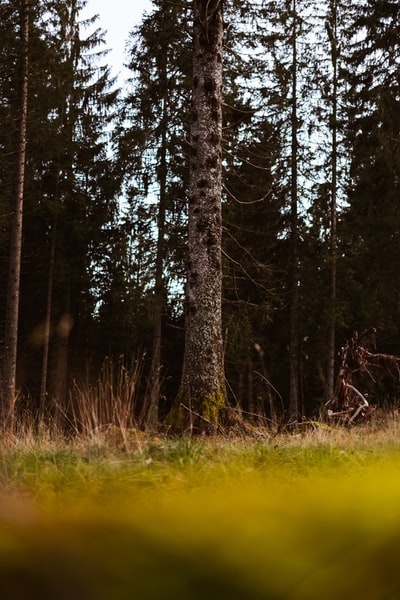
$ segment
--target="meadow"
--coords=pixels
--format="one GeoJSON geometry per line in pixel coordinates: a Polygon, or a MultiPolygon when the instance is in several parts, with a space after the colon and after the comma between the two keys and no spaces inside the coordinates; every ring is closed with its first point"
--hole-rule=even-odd
{"type": "Polygon", "coordinates": [[[147,435],[133,428],[122,433],[116,427],[101,435],[66,441],[47,436],[5,434],[0,443],[0,597],[5,599],[112,600],[137,598],[141,600],[223,598],[233,600],[272,599],[321,600],[359,598],[375,600],[400,597],[400,426],[395,418],[384,423],[352,428],[317,426],[304,432],[209,438],[180,438],[147,435]]]}

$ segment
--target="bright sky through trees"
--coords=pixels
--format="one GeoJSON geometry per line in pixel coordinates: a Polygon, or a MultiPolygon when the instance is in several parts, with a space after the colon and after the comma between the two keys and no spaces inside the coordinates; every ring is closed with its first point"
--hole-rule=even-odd
{"type": "Polygon", "coordinates": [[[150,11],[152,4],[151,0],[134,0],[134,2],[128,2],[124,0],[88,0],[86,7],[82,12],[82,18],[88,18],[96,14],[100,15],[96,25],[106,31],[107,47],[111,50],[108,58],[108,62],[112,67],[113,74],[118,75],[123,69],[123,65],[125,61],[124,52],[125,46],[130,30],[140,22],[142,16],[145,11],[150,11]]]}

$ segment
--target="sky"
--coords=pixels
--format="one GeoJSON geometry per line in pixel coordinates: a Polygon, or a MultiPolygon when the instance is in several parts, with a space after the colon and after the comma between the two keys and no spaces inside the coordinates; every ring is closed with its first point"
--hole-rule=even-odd
{"type": "Polygon", "coordinates": [[[107,32],[106,35],[107,47],[111,50],[107,58],[107,62],[112,68],[113,75],[117,75],[123,73],[124,53],[125,44],[130,30],[141,21],[143,13],[151,11],[152,5],[151,0],[87,0],[87,4],[85,8],[81,13],[81,18],[88,18],[98,14],[99,18],[96,23],[95,27],[100,27],[107,32]]]}

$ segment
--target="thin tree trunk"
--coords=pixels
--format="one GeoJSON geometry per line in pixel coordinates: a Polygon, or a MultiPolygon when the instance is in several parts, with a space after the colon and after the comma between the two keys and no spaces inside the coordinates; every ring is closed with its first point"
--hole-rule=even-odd
{"type": "Polygon", "coordinates": [[[41,387],[40,394],[40,409],[39,422],[43,419],[45,412],[47,392],[48,368],[50,336],[52,308],[53,288],[54,276],[55,254],[57,225],[57,218],[55,217],[53,228],[51,243],[49,266],[47,291],[46,310],[45,318],[44,341],[42,361],[41,387]]]}
{"type": "Polygon", "coordinates": [[[333,73],[332,109],[331,124],[332,129],[331,178],[331,210],[330,243],[331,265],[330,298],[330,319],[328,337],[328,350],[329,354],[327,375],[326,394],[327,400],[331,399],[334,393],[335,377],[335,340],[336,318],[336,291],[337,269],[337,92],[338,81],[337,64],[337,11],[336,0],[331,0],[331,23],[326,23],[331,44],[331,52],[333,73]]]}
{"type": "Polygon", "coordinates": [[[19,313],[21,256],[22,243],[23,209],[25,172],[27,115],[28,105],[28,78],[29,38],[29,0],[21,0],[20,7],[21,51],[21,77],[19,93],[20,103],[20,117],[18,139],[15,196],[10,250],[5,333],[5,353],[3,365],[3,394],[1,406],[3,424],[6,419],[11,418],[16,394],[16,375],[19,313]]]}
{"type": "Polygon", "coordinates": [[[213,432],[217,427],[226,404],[221,307],[222,279],[221,241],[222,233],[221,196],[222,167],[221,163],[222,145],[222,80],[223,24],[221,0],[194,0],[194,38],[190,173],[189,188],[189,240],[187,274],[185,337],[185,349],[180,393],[178,397],[180,420],[178,428],[196,432],[200,431],[213,432]]]}
{"type": "Polygon", "coordinates": [[[70,309],[71,305],[70,297],[71,295],[68,283],[67,288],[65,302],[65,310],[61,317],[57,327],[58,345],[57,350],[56,373],[55,395],[58,405],[61,410],[64,410],[67,405],[68,378],[68,365],[69,341],[73,323],[70,309]]]}
{"type": "Polygon", "coordinates": [[[293,0],[292,59],[292,101],[291,124],[291,224],[291,266],[290,285],[291,289],[290,306],[290,391],[288,415],[288,421],[297,421],[299,414],[299,353],[298,330],[299,296],[299,267],[298,242],[298,151],[297,84],[297,9],[296,0],[293,0]]]}
{"type": "MultiPolygon", "coordinates": [[[[158,218],[158,223],[159,229],[158,233],[156,263],[155,286],[153,301],[153,334],[152,357],[149,379],[148,406],[147,413],[145,417],[145,424],[148,429],[154,429],[158,422],[160,393],[161,385],[160,381],[161,377],[161,356],[162,334],[162,319],[165,293],[163,277],[163,265],[164,231],[165,209],[160,206],[166,201],[160,198],[160,204],[158,218]]],[[[160,197],[163,192],[160,191],[160,197]]]]}
{"type": "MultiPolygon", "coordinates": [[[[159,202],[157,220],[158,233],[155,266],[155,285],[153,303],[153,341],[150,377],[149,405],[146,417],[146,428],[153,429],[158,425],[161,382],[161,358],[162,336],[162,320],[166,294],[164,276],[165,232],[166,205],[167,201],[166,195],[167,173],[167,132],[168,122],[167,99],[167,87],[165,83],[165,95],[163,99],[163,107],[160,156],[159,165],[159,202]]],[[[160,75],[166,83],[167,78],[166,67],[166,57],[164,57],[160,75]]]]}

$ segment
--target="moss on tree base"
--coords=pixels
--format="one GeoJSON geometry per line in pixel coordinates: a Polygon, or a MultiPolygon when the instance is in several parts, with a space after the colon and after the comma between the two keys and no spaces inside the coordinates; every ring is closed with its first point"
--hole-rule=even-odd
{"type": "Polygon", "coordinates": [[[212,434],[217,433],[221,423],[221,415],[226,407],[226,394],[224,389],[220,388],[210,392],[206,395],[204,394],[194,403],[192,398],[188,398],[182,391],[178,393],[175,403],[164,422],[168,429],[177,433],[204,434],[212,434]]]}

